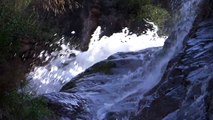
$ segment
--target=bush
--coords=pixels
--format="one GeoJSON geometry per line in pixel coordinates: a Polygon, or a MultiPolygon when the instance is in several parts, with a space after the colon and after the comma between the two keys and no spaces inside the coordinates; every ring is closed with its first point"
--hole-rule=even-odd
{"type": "Polygon", "coordinates": [[[39,25],[35,15],[33,12],[31,15],[27,15],[24,11],[30,1],[28,0],[21,0],[18,2],[16,2],[16,0],[9,1],[7,0],[2,0],[0,4],[0,49],[1,59],[5,57],[6,58],[9,56],[13,56],[16,52],[19,47],[19,40],[23,38],[31,36],[30,37],[32,38],[39,37],[39,25]]]}
{"type": "Polygon", "coordinates": [[[47,104],[41,99],[34,99],[32,96],[20,93],[18,93],[15,91],[3,96],[1,96],[0,101],[2,103],[0,109],[2,111],[0,117],[0,119],[18,120],[40,120],[49,117],[51,113],[48,109],[47,104]]]}
{"type": "Polygon", "coordinates": [[[149,21],[153,22],[159,26],[160,27],[164,25],[164,23],[167,19],[169,15],[168,11],[167,11],[159,6],[156,6],[150,4],[142,6],[140,10],[139,11],[137,16],[139,20],[144,19],[148,20],[149,21]]]}
{"type": "Polygon", "coordinates": [[[161,5],[156,5],[152,4],[151,0],[129,0],[128,3],[128,10],[129,8],[132,12],[133,10],[132,18],[134,22],[136,20],[138,22],[146,20],[146,21],[153,22],[160,27],[162,27],[167,19],[169,18],[169,12],[165,9],[160,6],[161,5]]]}
{"type": "Polygon", "coordinates": [[[18,66],[12,66],[18,64],[18,58],[13,56],[17,53],[18,55],[20,40],[27,37],[32,38],[39,38],[41,36],[41,32],[39,24],[37,20],[37,15],[34,13],[29,14],[25,11],[28,6],[31,2],[31,0],[1,0],[0,5],[0,87],[1,85],[0,93],[1,97],[0,98],[0,119],[11,120],[40,120],[49,115],[50,113],[45,102],[40,99],[35,99],[30,95],[20,93],[16,92],[19,86],[20,81],[24,75],[18,66]]]}

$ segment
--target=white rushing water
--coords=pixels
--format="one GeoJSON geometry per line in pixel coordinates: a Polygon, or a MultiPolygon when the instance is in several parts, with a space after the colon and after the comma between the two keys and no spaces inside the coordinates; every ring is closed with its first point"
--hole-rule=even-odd
{"type": "Polygon", "coordinates": [[[138,36],[129,32],[128,28],[124,28],[121,33],[115,33],[109,37],[104,36],[100,39],[99,36],[102,28],[98,27],[92,36],[89,46],[88,50],[84,52],[77,51],[69,47],[69,43],[65,44],[63,38],[56,43],[57,44],[63,43],[60,45],[62,49],[54,52],[49,55],[46,51],[42,51],[39,57],[43,59],[48,60],[54,56],[47,65],[43,66],[38,66],[33,69],[26,77],[31,81],[25,91],[33,91],[39,94],[47,93],[57,91],[67,82],[71,80],[75,76],[91,66],[96,63],[105,59],[111,55],[118,52],[124,52],[135,51],[151,47],[163,46],[165,41],[166,37],[159,37],[157,33],[158,28],[153,23],[149,23],[154,26],[154,30],[147,30],[145,34],[142,34],[138,36]],[[71,54],[77,55],[72,57],[71,54]]]}
{"type": "MultiPolygon", "coordinates": [[[[183,41],[188,34],[191,28],[196,17],[197,8],[200,4],[202,0],[182,0],[181,4],[182,3],[179,15],[180,19],[174,27],[172,34],[169,38],[170,44],[171,47],[165,48],[161,57],[159,56],[149,61],[146,63],[151,63],[152,65],[147,64],[152,67],[148,72],[142,73],[142,71],[147,71],[142,68],[123,76],[110,76],[108,80],[112,80],[102,85],[96,86],[91,88],[87,86],[82,82],[82,84],[76,87],[81,87],[81,91],[77,91],[74,93],[89,101],[88,106],[88,110],[92,115],[92,120],[101,120],[105,118],[107,113],[112,112],[124,113],[127,111],[134,112],[137,110],[137,106],[140,99],[143,98],[143,94],[153,88],[160,81],[167,64],[177,52],[181,50],[183,41]]],[[[53,92],[59,90],[63,84],[67,82],[72,78],[86,69],[92,65],[100,61],[105,59],[111,55],[118,52],[122,52],[135,51],[151,47],[164,46],[165,37],[159,37],[157,34],[157,27],[153,26],[155,27],[154,31],[148,30],[146,34],[142,34],[139,36],[134,35],[136,34],[129,35],[129,31],[125,28],[122,33],[116,33],[109,37],[105,37],[99,38],[100,31],[101,27],[98,27],[93,36],[90,42],[88,51],[82,52],[70,49],[67,44],[62,44],[62,51],[55,51],[52,55],[56,57],[50,61],[47,65],[43,66],[37,67],[29,73],[28,78],[31,79],[30,86],[39,94],[53,92]],[[75,53],[77,57],[70,57],[70,53],[75,53]]],[[[122,119],[124,120],[129,118],[128,114],[123,114],[122,119]]],[[[48,58],[44,51],[43,55],[48,58]]],[[[102,78],[106,76],[104,76],[97,76],[102,78]]]]}
{"type": "MultiPolygon", "coordinates": [[[[122,76],[118,76],[114,78],[108,78],[114,80],[104,84],[91,88],[82,86],[82,91],[78,92],[77,93],[84,98],[93,102],[89,103],[89,110],[92,115],[93,120],[102,120],[106,118],[107,113],[111,112],[115,112],[117,114],[122,113],[117,118],[124,120],[128,120],[131,113],[128,112],[134,112],[137,110],[138,102],[143,98],[143,94],[147,92],[159,83],[163,74],[168,63],[177,53],[181,51],[183,41],[189,33],[195,20],[197,11],[202,0],[182,0],[182,3],[179,15],[180,19],[176,23],[173,30],[172,35],[166,40],[170,40],[170,45],[166,47],[161,51],[162,55],[160,56],[156,56],[157,59],[154,58],[146,62],[147,64],[147,68],[141,68],[127,75],[122,76]],[[103,92],[89,92],[87,91],[105,91],[103,92]]],[[[88,78],[88,80],[92,79],[96,78],[88,78]]]]}

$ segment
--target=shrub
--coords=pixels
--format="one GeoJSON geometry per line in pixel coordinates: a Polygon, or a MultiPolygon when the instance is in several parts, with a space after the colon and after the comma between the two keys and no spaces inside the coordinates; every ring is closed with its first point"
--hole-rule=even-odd
{"type": "Polygon", "coordinates": [[[153,22],[160,27],[162,27],[167,19],[169,18],[169,12],[165,9],[160,6],[161,5],[156,5],[151,2],[151,0],[129,0],[128,3],[128,9],[129,9],[134,12],[133,13],[131,16],[132,20],[138,22],[146,20],[146,21],[153,22]]]}
{"type": "Polygon", "coordinates": [[[38,37],[40,36],[38,32],[39,30],[39,25],[35,15],[32,13],[31,15],[27,15],[24,11],[30,1],[28,0],[21,0],[18,2],[14,1],[16,0],[10,1],[6,0],[2,0],[0,4],[0,51],[1,57],[13,56],[19,46],[19,40],[25,37],[27,37],[29,36],[33,38],[34,37],[38,37]]]}
{"type": "Polygon", "coordinates": [[[156,6],[149,4],[142,6],[138,13],[137,17],[141,20],[142,19],[146,19],[146,20],[154,22],[156,24],[161,27],[167,19],[169,15],[168,11],[167,11],[159,6],[156,6]]]}
{"type": "Polygon", "coordinates": [[[1,112],[2,110],[0,118],[1,119],[18,120],[40,120],[49,117],[51,113],[48,109],[47,104],[41,99],[34,99],[32,96],[16,92],[17,91],[15,91],[8,94],[3,96],[3,95],[1,96],[0,101],[2,103],[0,108],[1,112]]]}
{"type": "Polygon", "coordinates": [[[29,4],[30,4],[31,0],[1,0],[0,5],[0,87],[1,85],[0,93],[1,97],[0,100],[1,104],[0,105],[0,119],[19,120],[40,120],[49,115],[50,113],[45,102],[40,99],[35,99],[30,95],[25,94],[16,92],[19,86],[20,80],[18,76],[25,76],[19,71],[18,66],[12,66],[19,64],[17,59],[18,58],[13,56],[16,54],[20,46],[19,47],[20,40],[26,37],[35,38],[39,38],[41,36],[41,32],[39,24],[37,17],[35,13],[28,14],[25,11],[29,4]]]}

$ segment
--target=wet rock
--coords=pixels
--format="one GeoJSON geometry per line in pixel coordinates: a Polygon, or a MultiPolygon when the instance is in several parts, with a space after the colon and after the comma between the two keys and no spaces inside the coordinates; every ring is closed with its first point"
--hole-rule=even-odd
{"type": "MultiPolygon", "coordinates": [[[[120,94],[124,91],[128,92],[128,88],[133,88],[137,85],[140,80],[136,81],[129,79],[121,79],[126,77],[130,73],[134,71],[139,71],[138,69],[157,52],[162,48],[159,47],[157,48],[151,48],[135,52],[123,53],[118,53],[111,56],[107,59],[94,65],[86,70],[82,73],[75,77],[68,83],[64,85],[59,93],[52,93],[44,95],[44,97],[52,110],[60,116],[69,119],[75,119],[80,118],[88,120],[93,119],[100,119],[102,116],[101,111],[103,111],[103,116],[105,116],[105,109],[102,104],[105,104],[105,106],[110,106],[110,102],[114,101],[121,98],[116,98],[116,94],[120,94]],[[121,82],[124,85],[118,86],[121,82]]],[[[117,116],[129,114],[135,109],[133,108],[126,107],[127,110],[121,111],[113,111],[117,109],[110,109],[113,110],[106,113],[106,119],[113,119],[117,116]]],[[[129,104],[137,105],[137,102],[131,102],[129,101],[134,100],[136,95],[131,95],[126,97],[125,102],[119,102],[115,105],[120,107],[125,106],[129,106],[129,104]]],[[[124,117],[120,117],[121,119],[124,117]]]]}
{"type": "Polygon", "coordinates": [[[98,63],[97,63],[86,70],[85,71],[74,78],[68,83],[64,86],[62,87],[61,91],[72,91],[73,84],[76,83],[74,92],[75,91],[77,91],[81,89],[81,86],[87,86],[88,88],[94,86],[101,84],[105,84],[105,83],[110,81],[114,79],[116,79],[117,76],[121,76],[127,74],[128,72],[132,72],[137,70],[139,67],[143,66],[145,61],[149,60],[153,55],[153,54],[161,49],[160,47],[158,48],[150,48],[136,52],[122,53],[118,53],[111,56],[107,59],[98,63]]]}
{"type": "Polygon", "coordinates": [[[86,110],[86,101],[84,99],[77,95],[73,94],[70,94],[61,92],[59,93],[54,93],[43,95],[42,98],[47,102],[50,109],[54,111],[56,115],[62,117],[60,118],[79,119],[88,119],[90,118],[86,115],[88,114],[86,110]]]}
{"type": "MultiPolygon", "coordinates": [[[[194,35],[188,35],[184,40],[183,49],[175,56],[170,60],[161,80],[156,86],[147,92],[143,88],[140,83],[143,82],[143,77],[139,77],[142,73],[146,73],[150,72],[149,69],[143,70],[145,69],[144,62],[153,59],[153,55],[156,55],[161,48],[152,48],[136,52],[124,53],[120,53],[110,56],[108,59],[94,65],[74,78],[62,88],[60,93],[52,93],[44,96],[50,105],[50,106],[56,113],[60,113],[59,116],[69,119],[74,119],[78,118],[81,119],[120,120],[126,119],[135,120],[209,120],[213,119],[213,87],[212,89],[213,83],[213,38],[212,34],[213,26],[213,14],[212,17],[204,18],[193,25],[195,25],[192,31],[194,35]],[[137,71],[138,74],[130,75],[128,71],[137,71]],[[139,104],[136,100],[140,100],[139,104]],[[135,112],[135,108],[139,109],[135,112]],[[136,77],[139,79],[134,79],[136,77]]],[[[172,47],[172,44],[167,43],[167,47],[172,47]]],[[[173,35],[175,39],[177,36],[173,35]]]]}
{"type": "Polygon", "coordinates": [[[185,45],[183,50],[181,53],[171,60],[163,77],[161,81],[158,85],[145,95],[143,99],[140,102],[138,111],[135,115],[134,120],[188,120],[207,120],[212,119],[212,91],[208,87],[212,86],[213,72],[213,62],[212,58],[213,54],[213,42],[212,29],[213,23],[212,25],[213,18],[211,17],[199,23],[194,38],[189,37],[185,39],[185,45]]]}

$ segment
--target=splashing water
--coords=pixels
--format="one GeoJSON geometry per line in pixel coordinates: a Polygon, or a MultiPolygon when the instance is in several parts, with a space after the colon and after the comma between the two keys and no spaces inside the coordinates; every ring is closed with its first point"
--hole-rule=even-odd
{"type": "Polygon", "coordinates": [[[39,57],[44,58],[47,62],[53,55],[54,57],[47,65],[35,67],[26,77],[31,81],[25,90],[29,92],[34,91],[38,94],[40,94],[59,91],[60,87],[69,81],[75,76],[91,66],[96,63],[105,59],[111,55],[118,52],[122,52],[135,51],[151,47],[163,46],[167,36],[159,37],[157,33],[158,29],[157,26],[150,22],[153,26],[155,30],[147,30],[145,34],[142,34],[138,36],[129,32],[128,28],[124,28],[121,33],[114,33],[112,36],[108,37],[105,36],[101,38],[99,38],[102,28],[98,27],[92,36],[89,46],[89,49],[85,52],[81,52],[77,50],[70,49],[69,44],[64,44],[64,38],[60,39],[56,44],[63,43],[61,46],[62,49],[59,51],[55,51],[49,55],[44,50],[39,57]]]}
{"type": "MultiPolygon", "coordinates": [[[[197,7],[201,4],[202,0],[182,0],[181,4],[182,3],[180,11],[180,21],[178,21],[174,27],[172,34],[167,40],[170,41],[168,45],[163,48],[160,55],[156,54],[155,58],[147,61],[147,65],[139,68],[137,71],[132,72],[127,75],[114,77],[112,76],[101,76],[102,80],[103,78],[107,80],[104,85],[99,85],[91,87],[87,85],[87,82],[82,82],[74,88],[77,89],[75,94],[76,94],[91,102],[87,103],[89,111],[92,115],[92,120],[103,120],[107,119],[109,113],[113,113],[117,114],[116,119],[128,120],[131,115],[131,112],[135,112],[137,110],[138,102],[143,98],[143,94],[147,92],[151,89],[157,84],[159,83],[167,65],[167,64],[177,52],[181,51],[183,41],[189,33],[196,17],[196,13],[199,7],[197,7]],[[82,87],[79,90],[78,87],[82,87]]],[[[86,81],[97,79],[98,81],[98,74],[97,77],[91,76],[87,76],[86,81]]],[[[146,42],[148,41],[143,41],[146,42]]]]}
{"type": "MultiPolygon", "coordinates": [[[[106,118],[107,114],[111,112],[124,113],[120,118],[125,119],[129,119],[129,114],[124,112],[135,112],[137,109],[138,102],[143,98],[143,94],[153,88],[161,79],[163,73],[167,64],[172,57],[182,48],[182,43],[189,33],[196,16],[197,9],[202,0],[182,0],[181,3],[182,3],[180,11],[180,21],[175,24],[172,34],[167,40],[171,41],[168,48],[164,47],[162,51],[162,56],[157,56],[156,58],[149,61],[148,62],[147,66],[151,66],[152,68],[148,70],[145,68],[139,68],[138,70],[123,76],[115,76],[113,79],[110,75],[109,81],[103,85],[93,86],[95,87],[85,86],[88,84],[83,82],[79,85],[76,86],[76,90],[80,86],[81,91],[76,91],[74,94],[79,96],[91,102],[87,103],[88,110],[92,115],[91,119],[96,120],[102,120],[106,118]],[[142,71],[147,71],[143,74],[142,71]]],[[[154,26],[155,27],[154,31],[148,30],[146,34],[143,34],[137,37],[135,34],[129,35],[129,31],[125,28],[122,33],[116,33],[109,37],[105,37],[99,38],[100,31],[101,27],[98,27],[93,36],[89,45],[88,51],[82,52],[75,50],[70,49],[68,44],[62,44],[62,51],[55,51],[52,55],[56,57],[49,62],[46,66],[36,67],[30,74],[29,72],[28,78],[31,79],[30,85],[38,94],[47,93],[59,90],[62,85],[78,74],[82,72],[89,67],[95,63],[105,59],[109,56],[113,54],[118,52],[122,52],[135,51],[151,47],[163,46],[165,38],[159,37],[156,32],[158,27],[154,26]],[[73,52],[76,56],[74,57],[69,57],[73,52]]],[[[44,56],[48,57],[44,51],[44,56]]],[[[58,101],[67,101],[63,99],[58,101]]],[[[61,39],[62,43],[65,40],[61,39]]],[[[73,100],[68,99],[69,102],[73,100]]],[[[99,76],[103,78],[105,76],[99,76]]]]}

